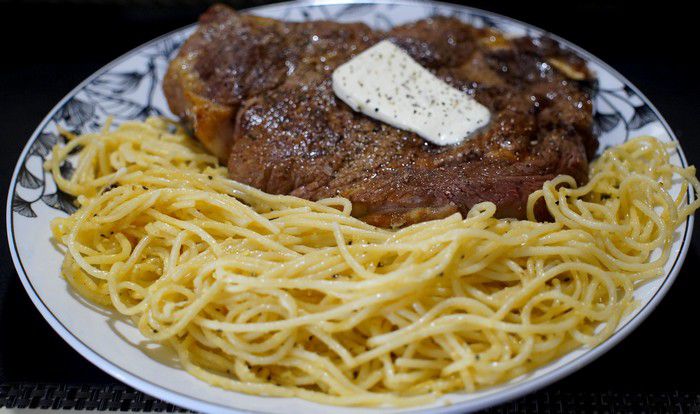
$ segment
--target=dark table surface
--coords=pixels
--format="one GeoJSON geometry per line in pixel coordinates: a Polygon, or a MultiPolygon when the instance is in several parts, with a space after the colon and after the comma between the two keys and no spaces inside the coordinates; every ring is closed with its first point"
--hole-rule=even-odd
{"type": "MultiPolygon", "coordinates": [[[[17,157],[34,128],[57,101],[88,75],[121,54],[154,37],[195,21],[208,4],[203,1],[187,0],[171,3],[166,1],[94,2],[6,2],[0,0],[0,33],[1,45],[0,82],[1,192],[4,198],[17,157]]],[[[697,66],[698,20],[685,3],[678,1],[657,2],[653,6],[617,1],[566,2],[546,0],[535,2],[497,2],[474,0],[469,5],[501,13],[536,25],[570,40],[602,58],[640,87],[666,118],[680,140],[690,163],[700,165],[700,91],[697,66]]],[[[501,412],[562,411],[595,412],[700,412],[700,359],[697,316],[700,288],[700,226],[696,226],[694,237],[683,268],[670,292],[644,324],[610,352],[583,369],[539,393],[496,409],[501,412]]],[[[67,345],[49,326],[35,309],[20,284],[3,235],[0,250],[0,408],[4,397],[39,384],[52,389],[64,389],[66,384],[82,389],[115,389],[128,391],[115,380],[89,363],[67,345]]],[[[236,1],[232,4],[239,9],[265,2],[236,1]]],[[[108,407],[125,408],[119,404],[108,407]]]]}

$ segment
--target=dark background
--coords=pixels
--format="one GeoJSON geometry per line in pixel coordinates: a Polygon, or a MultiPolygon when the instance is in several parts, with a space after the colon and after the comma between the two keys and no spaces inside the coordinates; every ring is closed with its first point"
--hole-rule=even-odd
{"type": "MultiPolygon", "coordinates": [[[[0,91],[1,189],[3,206],[13,168],[22,148],[36,126],[49,110],[80,81],[113,59],[152,38],[193,22],[210,2],[206,1],[58,2],[36,1],[8,2],[0,0],[0,91]]],[[[699,40],[697,16],[681,1],[661,1],[645,7],[642,2],[602,1],[567,2],[546,0],[531,2],[473,0],[465,4],[504,14],[556,33],[597,55],[627,77],[645,93],[666,118],[680,140],[691,164],[700,165],[700,141],[697,137],[700,114],[698,68],[695,63],[699,40]]],[[[700,288],[700,230],[698,225],[682,271],[670,292],[645,323],[619,345],[595,362],[543,392],[530,397],[528,407],[539,407],[533,401],[557,395],[567,397],[560,411],[571,409],[583,412],[637,411],[649,406],[645,411],[700,412],[700,351],[696,333],[700,327],[697,319],[700,288]]],[[[118,383],[89,363],[59,338],[34,308],[20,284],[10,258],[4,234],[0,239],[0,386],[40,383],[48,384],[108,385],[118,383]]],[[[263,1],[229,1],[237,9],[267,3],[263,1]]],[[[522,404],[501,407],[500,411],[524,410],[522,404]]]]}

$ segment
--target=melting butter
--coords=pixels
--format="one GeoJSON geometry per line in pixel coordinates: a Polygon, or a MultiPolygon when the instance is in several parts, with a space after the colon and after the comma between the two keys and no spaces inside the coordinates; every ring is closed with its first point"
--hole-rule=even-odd
{"type": "Polygon", "coordinates": [[[371,47],[337,68],[332,75],[333,89],[336,96],[347,104],[354,110],[395,127],[415,133],[431,143],[438,145],[446,145],[457,144],[468,138],[475,131],[488,123],[490,118],[490,111],[471,96],[449,85],[416,62],[403,50],[388,40],[384,40],[371,47]]]}

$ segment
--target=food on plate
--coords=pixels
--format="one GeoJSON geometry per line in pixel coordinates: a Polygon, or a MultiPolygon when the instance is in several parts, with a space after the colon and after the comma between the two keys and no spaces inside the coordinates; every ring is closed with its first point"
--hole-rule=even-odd
{"type": "MultiPolygon", "coordinates": [[[[386,32],[376,31],[363,24],[322,21],[290,23],[235,12],[220,4],[208,10],[169,68],[163,87],[170,107],[221,162],[227,164],[229,177],[272,194],[287,194],[311,200],[341,196],[353,202],[352,215],[376,226],[394,228],[457,213],[466,215],[473,206],[488,200],[496,205],[496,217],[525,218],[528,195],[559,174],[572,176],[579,185],[587,181],[588,163],[599,143],[592,131],[592,109],[588,89],[594,79],[581,58],[548,38],[508,38],[496,30],[471,27],[455,18],[437,17],[400,26],[386,32]],[[354,111],[334,94],[331,75],[336,68],[382,40],[389,40],[407,52],[412,59],[450,85],[472,96],[490,111],[490,122],[457,145],[442,146],[434,145],[415,135],[354,111]]],[[[545,204],[538,204],[535,211],[540,218],[546,218],[545,204]]]]}
{"type": "Polygon", "coordinates": [[[332,85],[335,95],[355,111],[397,128],[415,133],[428,142],[441,146],[458,144],[467,139],[471,139],[476,131],[486,125],[490,119],[489,109],[482,105],[471,95],[451,86],[414,60],[409,54],[389,40],[383,40],[356,55],[335,69],[332,74],[332,85]]]}
{"type": "Polygon", "coordinates": [[[193,375],[219,387],[257,395],[299,397],[322,403],[361,406],[422,404],[450,391],[470,391],[518,377],[582,345],[593,346],[613,333],[621,319],[635,308],[634,287],[662,274],[677,227],[699,207],[700,200],[688,198],[690,185],[700,190],[694,167],[682,168],[670,163],[671,145],[645,136],[608,149],[590,165],[588,183],[579,186],[573,176],[561,175],[545,182],[528,197],[523,213],[527,220],[497,218],[496,203],[478,202],[467,212],[392,230],[375,227],[352,216],[352,201],[338,197],[311,201],[294,196],[270,194],[227,177],[227,170],[180,126],[158,117],[79,136],[66,133],[68,144],[55,146],[47,165],[60,189],[77,197],[78,211],[52,221],[53,236],[66,248],[62,274],[79,294],[133,318],[144,337],[175,348],[181,365],[193,375]],[[553,221],[535,222],[535,207],[541,202],[553,221]],[[71,177],[62,176],[63,167],[78,150],[71,177]]]}

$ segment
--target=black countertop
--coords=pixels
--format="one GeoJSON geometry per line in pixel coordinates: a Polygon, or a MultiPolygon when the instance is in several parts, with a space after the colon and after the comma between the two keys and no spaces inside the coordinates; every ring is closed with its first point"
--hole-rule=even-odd
{"type": "MultiPolygon", "coordinates": [[[[46,1],[6,2],[0,1],[2,56],[0,67],[0,117],[2,196],[6,197],[10,177],[20,151],[36,126],[49,110],[80,81],[119,55],[152,38],[195,21],[209,3],[198,0],[109,2],[52,2],[46,1]]],[[[677,135],[691,164],[700,165],[700,91],[696,61],[699,22],[692,11],[679,1],[665,1],[649,6],[619,1],[596,1],[572,3],[547,0],[536,2],[493,2],[478,0],[466,4],[504,14],[534,24],[578,44],[610,64],[637,85],[661,111],[677,135]]],[[[517,403],[498,407],[499,412],[529,412],[533,411],[626,412],[700,412],[700,355],[695,333],[700,325],[696,319],[700,288],[700,225],[696,227],[686,261],[674,285],[659,306],[639,328],[606,355],[562,381],[517,403]]],[[[19,282],[3,235],[0,250],[0,408],[6,396],[38,383],[55,390],[66,384],[82,389],[122,389],[118,382],[89,363],[67,345],[48,325],[33,306],[19,282]]],[[[233,1],[234,7],[241,8],[264,3],[257,1],[233,1]]],[[[106,406],[119,409],[125,406],[117,404],[106,406]]]]}

